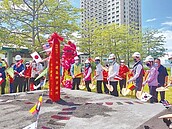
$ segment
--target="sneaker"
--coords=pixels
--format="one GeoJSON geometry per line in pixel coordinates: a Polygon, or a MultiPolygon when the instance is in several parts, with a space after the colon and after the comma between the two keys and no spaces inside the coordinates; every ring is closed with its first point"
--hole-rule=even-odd
{"type": "Polygon", "coordinates": [[[161,103],[165,106],[166,105],[169,105],[169,102],[166,100],[165,100],[161,103]]]}
{"type": "Polygon", "coordinates": [[[163,103],[164,100],[160,100],[159,103],[163,103]]]}
{"type": "Polygon", "coordinates": [[[171,105],[170,104],[167,100],[164,100],[162,103],[165,107],[166,108],[168,109],[171,105]]]}
{"type": "Polygon", "coordinates": [[[169,119],[163,118],[163,122],[166,123],[167,126],[169,127],[171,123],[171,120],[169,119]]]}

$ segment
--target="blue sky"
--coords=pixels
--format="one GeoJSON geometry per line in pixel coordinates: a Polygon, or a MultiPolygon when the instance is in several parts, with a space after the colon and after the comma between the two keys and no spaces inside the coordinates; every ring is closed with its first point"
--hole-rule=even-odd
{"type": "Polygon", "coordinates": [[[171,51],[172,51],[172,0],[142,0],[142,25],[144,28],[148,27],[155,28],[161,31],[162,33],[166,38],[166,42],[165,47],[171,51]]]}
{"type": "MultiPolygon", "coordinates": [[[[166,42],[165,47],[172,51],[172,0],[142,0],[142,24],[143,28],[154,28],[160,30],[162,33],[166,38],[166,42]]],[[[80,0],[70,0],[74,6],[79,7],[80,7],[80,0]]]]}

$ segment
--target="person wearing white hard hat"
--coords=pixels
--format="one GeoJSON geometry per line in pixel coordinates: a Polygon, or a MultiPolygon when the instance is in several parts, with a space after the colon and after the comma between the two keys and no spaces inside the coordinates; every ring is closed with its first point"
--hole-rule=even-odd
{"type": "Polygon", "coordinates": [[[115,55],[114,54],[110,54],[108,59],[109,63],[108,75],[107,79],[111,86],[112,84],[113,88],[113,91],[110,91],[110,94],[114,96],[119,96],[117,88],[118,82],[120,80],[114,79],[118,76],[119,72],[119,65],[116,61],[115,55]]]}
{"type": "Polygon", "coordinates": [[[15,58],[16,63],[15,64],[13,67],[14,73],[14,80],[13,85],[14,87],[13,92],[16,93],[17,92],[17,87],[18,89],[18,91],[21,92],[22,92],[23,87],[24,83],[24,75],[23,75],[25,68],[23,62],[23,61],[20,55],[16,55],[15,58]]]}
{"type": "Polygon", "coordinates": [[[145,62],[146,66],[150,69],[149,72],[147,79],[143,82],[143,86],[145,86],[146,83],[148,83],[149,89],[149,91],[152,96],[150,100],[150,103],[156,103],[158,102],[156,89],[158,86],[158,77],[159,71],[158,73],[157,67],[154,66],[154,58],[151,56],[147,56],[145,60],[145,62]]]}
{"type": "Polygon", "coordinates": [[[97,57],[95,59],[96,68],[95,72],[95,76],[92,78],[95,79],[97,80],[96,87],[97,85],[97,93],[102,93],[102,89],[103,75],[103,68],[101,64],[100,63],[100,59],[101,58],[97,57]]]}
{"type": "Polygon", "coordinates": [[[135,81],[135,84],[136,88],[135,89],[137,94],[137,91],[141,91],[142,87],[143,79],[144,71],[143,66],[141,60],[141,56],[139,52],[135,52],[132,56],[134,60],[135,64],[133,66],[133,70],[132,71],[134,76],[127,81],[129,83],[133,81],[135,81]]]}
{"type": "Polygon", "coordinates": [[[80,63],[79,62],[79,58],[77,55],[75,58],[74,56],[75,63],[71,66],[70,73],[71,75],[73,80],[72,85],[72,90],[75,90],[75,85],[76,87],[76,89],[79,90],[79,86],[81,81],[82,73],[82,68],[80,63]]]}
{"type": "Polygon", "coordinates": [[[84,75],[83,73],[84,76],[83,81],[85,81],[85,86],[86,84],[87,91],[91,92],[91,90],[89,86],[89,85],[91,82],[91,76],[92,70],[91,65],[89,60],[87,59],[85,62],[84,75]]]}

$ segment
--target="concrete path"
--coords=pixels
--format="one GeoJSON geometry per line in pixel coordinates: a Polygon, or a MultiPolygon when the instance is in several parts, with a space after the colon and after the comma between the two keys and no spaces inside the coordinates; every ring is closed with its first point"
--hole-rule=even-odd
{"type": "Polygon", "coordinates": [[[29,112],[30,108],[34,106],[38,99],[40,94],[44,93],[43,100],[43,104],[41,108],[40,114],[40,118],[38,124],[38,129],[136,129],[144,123],[161,112],[165,109],[162,104],[152,104],[140,102],[139,100],[126,98],[127,97],[115,97],[110,95],[93,93],[92,92],[72,90],[61,88],[61,100],[57,103],[53,103],[49,102],[48,97],[48,91],[41,91],[28,94],[24,93],[17,95],[10,96],[8,95],[4,96],[0,96],[0,129],[20,129],[32,123],[36,120],[29,112]]]}

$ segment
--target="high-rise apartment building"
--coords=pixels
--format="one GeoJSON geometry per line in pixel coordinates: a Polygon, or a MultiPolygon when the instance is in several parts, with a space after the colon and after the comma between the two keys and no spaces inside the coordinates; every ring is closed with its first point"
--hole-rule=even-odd
{"type": "Polygon", "coordinates": [[[84,10],[81,15],[81,23],[85,23],[86,20],[89,20],[96,19],[99,24],[108,24],[112,23],[123,24],[128,24],[126,25],[134,24],[139,28],[137,29],[141,29],[141,0],[80,0],[81,3],[80,4],[81,8],[84,10]]]}

